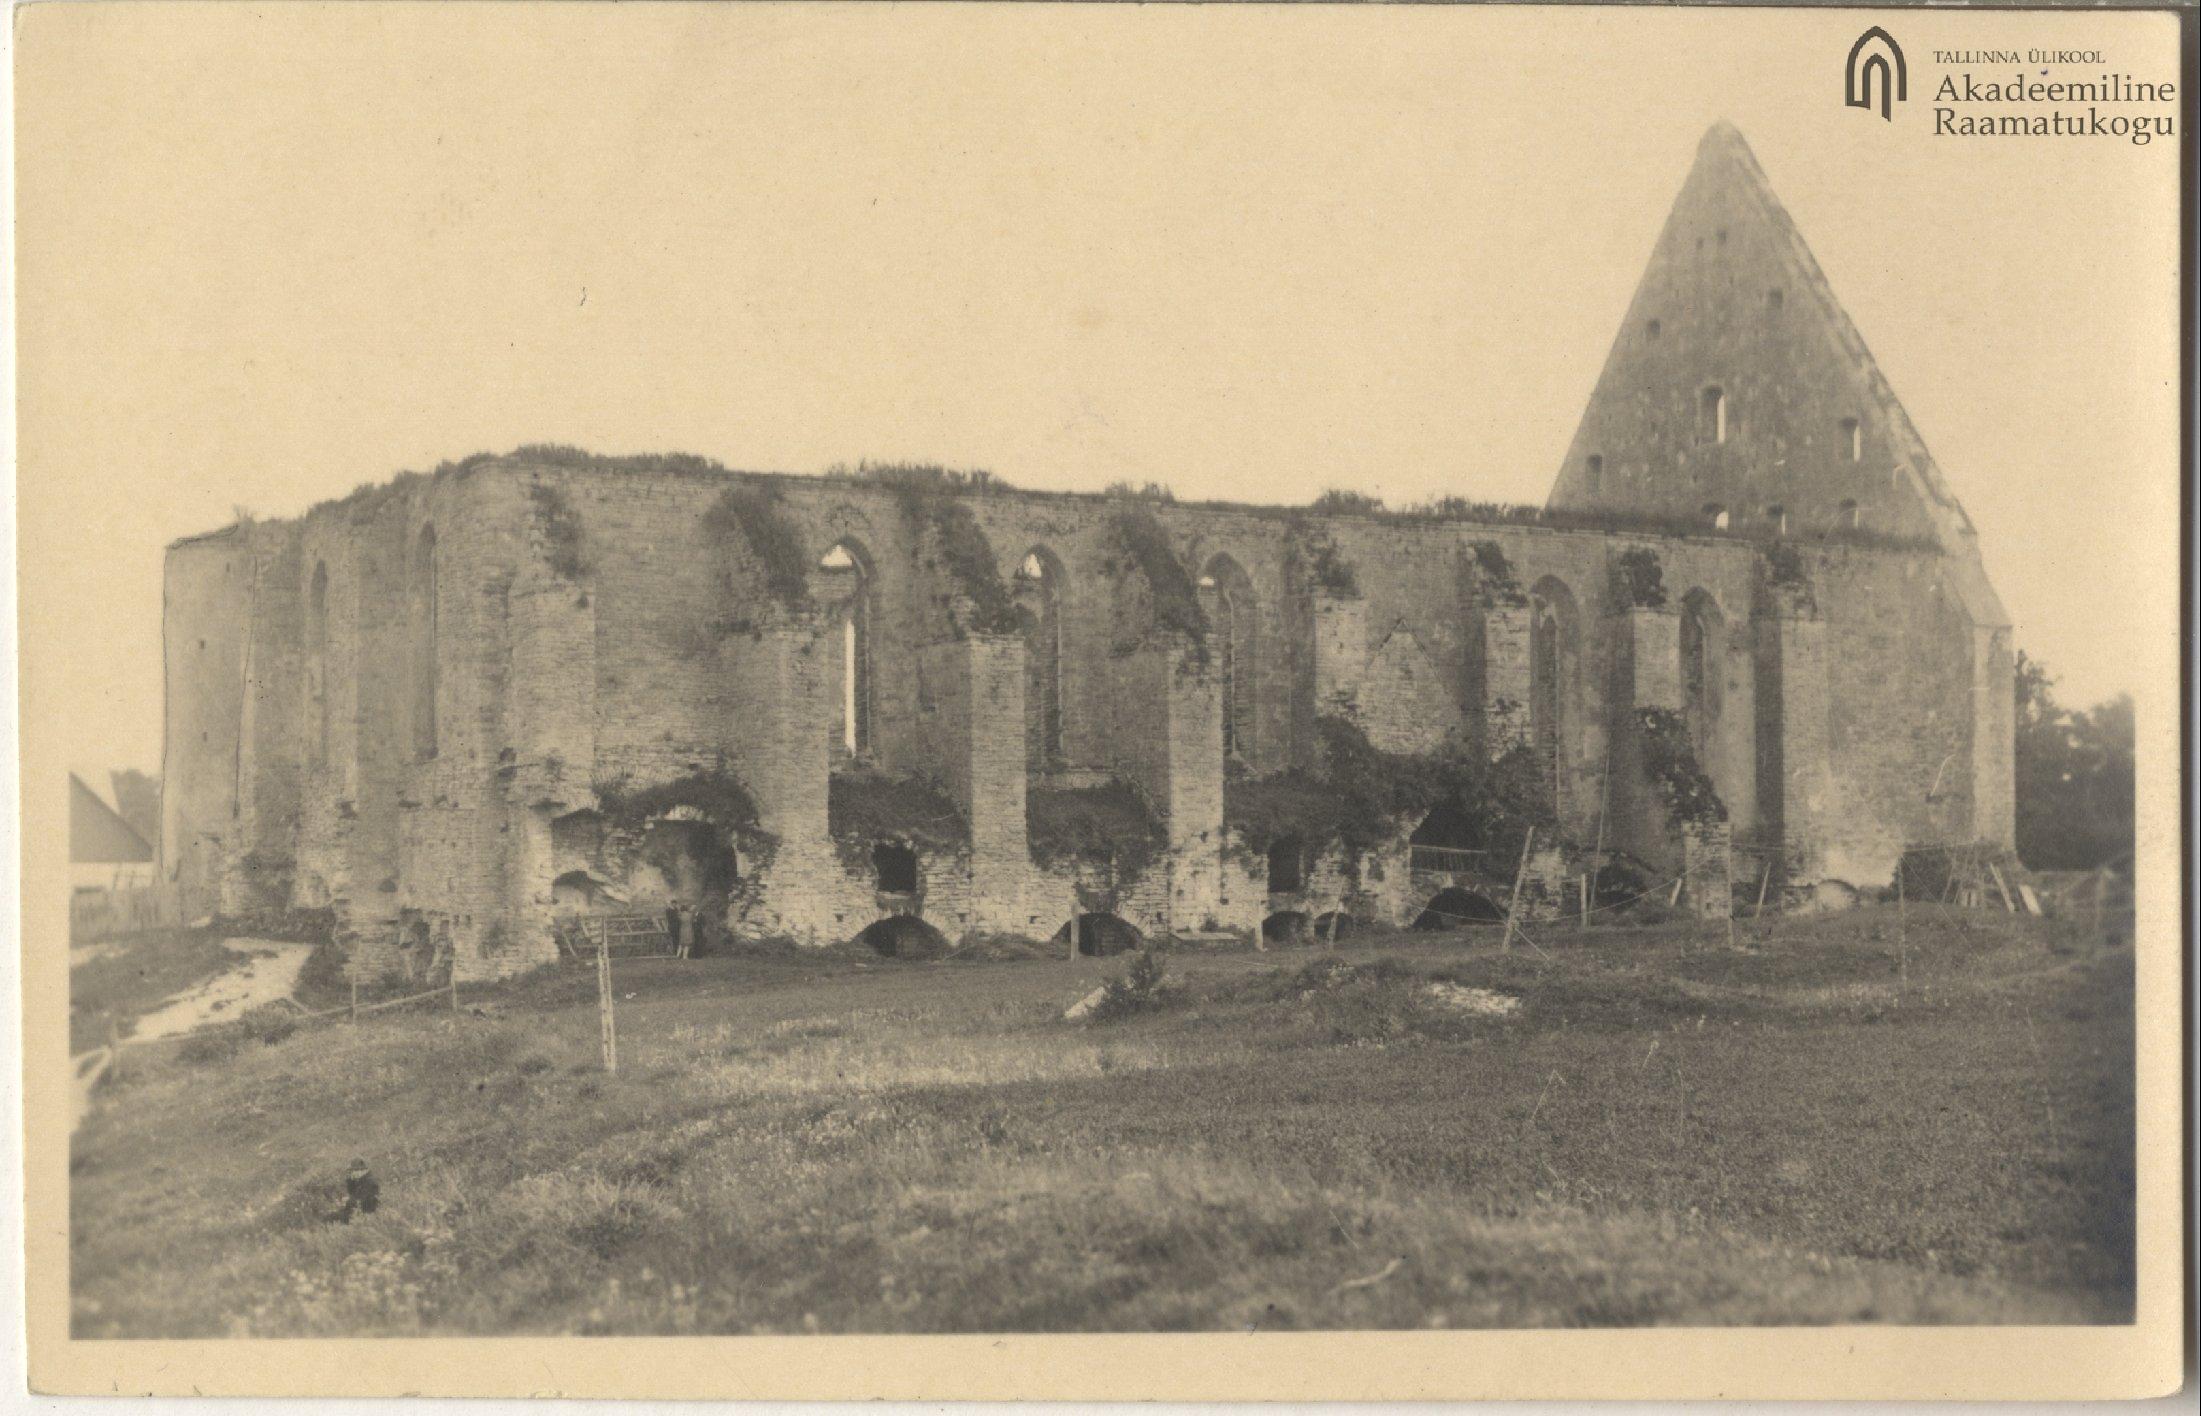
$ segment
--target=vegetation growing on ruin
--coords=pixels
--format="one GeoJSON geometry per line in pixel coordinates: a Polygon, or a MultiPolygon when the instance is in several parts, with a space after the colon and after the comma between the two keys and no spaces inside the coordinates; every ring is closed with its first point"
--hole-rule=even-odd
{"type": "Polygon", "coordinates": [[[1310,510],[1324,514],[1379,515],[1387,510],[1381,497],[1353,490],[1332,488],[1321,492],[1310,504],[1310,510]]]}
{"type": "Polygon", "coordinates": [[[1308,582],[1333,595],[1348,597],[1359,595],[1359,586],[1353,567],[1346,561],[1328,530],[1319,523],[1306,518],[1295,518],[1292,524],[1292,545],[1302,553],[1308,582]]]}
{"type": "Polygon", "coordinates": [[[1429,814],[1445,807],[1464,831],[1501,856],[1517,849],[1523,830],[1552,821],[1553,808],[1532,754],[1521,747],[1492,763],[1461,747],[1421,755],[1383,752],[1348,717],[1326,715],[1317,720],[1319,751],[1317,765],[1256,777],[1234,768],[1225,777],[1224,819],[1233,844],[1260,855],[1285,837],[1298,837],[1312,859],[1339,845],[1351,856],[1387,848],[1429,814]]]}
{"type": "Polygon", "coordinates": [[[737,560],[745,553],[758,564],[769,596],[788,608],[799,608],[807,602],[809,559],[802,537],[782,505],[779,489],[766,483],[742,482],[726,487],[706,513],[702,523],[704,534],[722,561],[737,560]]]}
{"type": "Polygon", "coordinates": [[[1623,551],[1611,564],[1611,582],[1614,602],[1621,608],[1663,608],[1667,602],[1667,593],[1663,584],[1663,572],[1655,552],[1646,547],[1632,546],[1623,551]]]}
{"type": "Polygon", "coordinates": [[[1112,861],[1118,880],[1139,876],[1166,846],[1165,828],[1137,791],[1119,779],[1088,787],[1062,787],[1035,780],[1027,788],[1027,830],[1031,857],[1041,866],[1050,867],[1059,863],[1112,861]]]}
{"type": "Polygon", "coordinates": [[[761,828],[752,796],[740,780],[722,762],[710,768],[697,768],[679,778],[639,788],[631,787],[625,774],[599,780],[593,784],[598,811],[615,830],[640,831],[651,821],[672,816],[676,810],[690,811],[725,834],[751,861],[753,875],[769,867],[778,845],[777,837],[761,828]]]}
{"type": "Polygon", "coordinates": [[[585,578],[590,569],[581,522],[570,501],[558,487],[539,482],[530,484],[528,494],[542,525],[546,543],[548,563],[552,571],[561,578],[576,582],[585,578]]]}
{"type": "MultiPolygon", "coordinates": [[[[859,474],[890,489],[927,568],[940,573],[968,607],[969,621],[955,628],[988,634],[1016,633],[1022,625],[1014,601],[1000,573],[994,548],[962,493],[984,490],[993,483],[989,473],[962,473],[931,465],[864,465],[859,474]]],[[[949,612],[952,622],[956,607],[951,600],[949,612]]]]}
{"type": "Polygon", "coordinates": [[[599,780],[594,784],[598,812],[613,826],[632,827],[685,808],[730,831],[755,830],[758,821],[753,799],[740,780],[722,767],[709,770],[697,769],[677,779],[633,789],[625,775],[599,780]]]}
{"type": "Polygon", "coordinates": [[[1808,570],[1804,556],[1798,547],[1788,541],[1775,541],[1764,548],[1768,582],[1776,586],[1800,588],[1808,585],[1808,570]]]}
{"type": "Polygon", "coordinates": [[[1153,629],[1185,635],[1197,645],[1204,645],[1208,626],[1192,577],[1170,544],[1168,532],[1151,512],[1143,508],[1128,506],[1118,509],[1110,523],[1111,543],[1120,561],[1113,560],[1105,567],[1110,574],[1121,574],[1126,565],[1143,578],[1150,590],[1153,629]]]}
{"type": "Polygon", "coordinates": [[[843,864],[853,871],[869,871],[874,847],[881,843],[902,843],[923,851],[951,853],[968,849],[970,837],[969,825],[955,803],[937,783],[914,775],[891,775],[868,769],[850,769],[831,773],[828,796],[828,827],[843,864]]]}
{"type": "Polygon", "coordinates": [[[1485,540],[1474,544],[1473,552],[1480,577],[1481,588],[1487,603],[1517,606],[1528,604],[1528,595],[1520,584],[1516,570],[1497,542],[1485,540]]]}
{"type": "Polygon", "coordinates": [[[1161,504],[1175,504],[1177,499],[1173,491],[1167,484],[1153,481],[1137,484],[1126,481],[1117,481],[1107,485],[1101,495],[1107,499],[1149,501],[1161,504]]]}
{"type": "Polygon", "coordinates": [[[1686,723],[1674,710],[1657,707],[1636,709],[1644,772],[1662,796],[1670,824],[1678,827],[1690,824],[1709,824],[1727,820],[1727,809],[1697,758],[1686,723]]]}

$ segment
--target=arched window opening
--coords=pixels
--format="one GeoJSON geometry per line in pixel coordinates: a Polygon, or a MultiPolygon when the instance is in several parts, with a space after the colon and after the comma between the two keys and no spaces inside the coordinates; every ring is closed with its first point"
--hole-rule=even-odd
{"type": "Polygon", "coordinates": [[[1699,442],[1714,444],[1723,443],[1727,440],[1729,411],[1726,395],[1720,387],[1712,386],[1704,389],[1700,397],[1699,442]]]}
{"type": "Polygon", "coordinates": [[[1267,879],[1269,894],[1296,893],[1304,887],[1304,843],[1298,835],[1286,835],[1272,843],[1267,853],[1268,874],[1267,879]]]}
{"type": "Polygon", "coordinates": [[[309,592],[306,641],[307,659],[306,672],[307,702],[306,706],[311,764],[317,768],[327,761],[330,733],[327,670],[327,610],[328,576],[325,562],[316,562],[309,592]]]}
{"type": "Polygon", "coordinates": [[[1587,489],[1593,496],[1601,491],[1604,468],[1604,460],[1601,455],[1592,454],[1587,457],[1585,465],[1587,489]]]}
{"type": "Polygon", "coordinates": [[[1213,623],[1222,631],[1217,637],[1220,700],[1224,757],[1250,758],[1254,746],[1257,720],[1257,606],[1250,575],[1229,555],[1214,556],[1200,582],[1201,590],[1213,594],[1213,623]]]}
{"type": "Polygon", "coordinates": [[[416,543],[409,584],[411,647],[410,663],[412,744],[416,757],[433,758],[438,753],[438,638],[439,600],[436,533],[432,525],[424,526],[416,543]]]}
{"type": "Polygon", "coordinates": [[[1683,695],[1683,716],[1700,762],[1710,762],[1721,711],[1724,687],[1723,648],[1725,641],[1724,617],[1712,595],[1698,587],[1684,598],[1679,629],[1680,664],[1683,695]]]}
{"type": "Polygon", "coordinates": [[[919,874],[916,852],[907,845],[882,842],[874,846],[873,857],[877,889],[880,893],[915,895],[918,891],[919,874]]]}
{"type": "Polygon", "coordinates": [[[1567,746],[1576,730],[1580,711],[1577,693],[1578,671],[1577,607],[1571,591],[1555,577],[1546,577],[1533,588],[1531,596],[1531,657],[1530,712],[1531,743],[1538,758],[1542,779],[1555,807],[1565,799],[1567,746]]]}
{"type": "Polygon", "coordinates": [[[844,540],[831,548],[818,562],[818,569],[828,573],[827,601],[837,607],[840,651],[836,674],[837,700],[840,717],[839,747],[848,756],[863,756],[871,752],[873,587],[869,561],[853,543],[844,540]]]}
{"type": "Polygon", "coordinates": [[[1059,560],[1044,548],[1036,548],[1025,556],[1014,577],[1014,589],[1023,613],[1027,642],[1026,722],[1028,768],[1037,772],[1064,761],[1063,608],[1064,577],[1059,560]]]}
{"type": "Polygon", "coordinates": [[[1859,420],[1855,418],[1843,418],[1840,425],[1841,431],[1840,444],[1848,460],[1854,464],[1862,460],[1862,429],[1859,420]]]}
{"type": "Polygon", "coordinates": [[[1765,510],[1765,518],[1776,535],[1785,535],[1788,529],[1787,514],[1784,506],[1777,504],[1768,506],[1765,510]]]}
{"type": "Polygon", "coordinates": [[[1854,530],[1862,528],[1862,515],[1858,503],[1852,499],[1846,499],[1840,503],[1839,514],[1839,524],[1845,528],[1854,530]]]}
{"type": "Polygon", "coordinates": [[[1723,505],[1716,503],[1706,503],[1702,510],[1705,521],[1714,530],[1727,530],[1730,523],[1729,513],[1723,505]]]}

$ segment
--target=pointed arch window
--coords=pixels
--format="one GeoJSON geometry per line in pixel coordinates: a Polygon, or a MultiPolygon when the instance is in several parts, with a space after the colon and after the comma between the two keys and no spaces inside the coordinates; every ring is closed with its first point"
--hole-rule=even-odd
{"type": "Polygon", "coordinates": [[[425,525],[417,538],[409,577],[411,722],[413,755],[424,760],[438,755],[439,627],[439,598],[437,538],[433,524],[425,525]]]}
{"type": "Polygon", "coordinates": [[[1229,555],[1218,555],[1210,561],[1199,585],[1203,592],[1213,596],[1213,623],[1221,631],[1216,640],[1219,652],[1218,675],[1221,704],[1223,750],[1225,757],[1249,758],[1253,750],[1258,720],[1258,681],[1257,604],[1253,585],[1247,572],[1229,555]]]}
{"type": "Polygon", "coordinates": [[[1026,717],[1028,766],[1037,771],[1064,761],[1063,614],[1064,573],[1059,559],[1044,547],[1035,547],[1020,563],[1013,581],[1025,628],[1027,652],[1026,717]]]}
{"type": "Polygon", "coordinates": [[[311,748],[309,760],[313,767],[321,767],[327,760],[330,733],[327,673],[327,611],[328,575],[325,563],[317,560],[309,589],[306,641],[307,658],[306,681],[308,698],[306,709],[311,748]]]}
{"type": "Polygon", "coordinates": [[[818,562],[818,568],[829,576],[828,601],[837,607],[840,652],[835,676],[840,723],[839,748],[849,756],[865,756],[872,750],[872,635],[874,614],[872,574],[869,560],[854,543],[846,540],[835,544],[818,562]]]}
{"type": "Polygon", "coordinates": [[[1699,410],[1699,441],[1708,444],[1723,444],[1728,438],[1730,413],[1727,395],[1720,386],[1708,386],[1701,392],[1699,410]]]}

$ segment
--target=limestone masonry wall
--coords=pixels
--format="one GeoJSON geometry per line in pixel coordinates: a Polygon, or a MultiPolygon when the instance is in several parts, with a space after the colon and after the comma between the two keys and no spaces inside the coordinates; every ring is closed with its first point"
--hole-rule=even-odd
{"type": "Polygon", "coordinates": [[[1363,861],[1310,861],[1301,889],[1270,895],[1259,857],[1227,839],[1223,781],[1314,765],[1312,723],[1327,712],[1352,718],[1382,751],[1500,753],[1543,732],[1556,743],[1557,826],[1580,860],[1600,841],[1668,873],[1682,869],[1685,843],[1634,761],[1628,713],[1646,705],[1694,714],[1700,754],[1740,849],[1786,854],[1797,876],[1877,888],[1907,842],[2007,837],[2005,736],[1974,707],[1982,640],[1940,552],[1838,544],[1805,547],[1779,563],[1766,542],[1144,503],[1193,581],[1226,556],[1251,615],[1205,611],[1197,633],[1152,627],[1152,596],[1112,531],[1120,500],[945,485],[932,494],[971,502],[1004,582],[1035,548],[1057,564],[1064,781],[1128,782],[1163,825],[1165,844],[1139,878],[1110,880],[1099,866],[1039,869],[1028,855],[1028,639],[964,628],[968,594],[886,486],[859,479],[770,478],[519,454],[397,484],[290,522],[249,526],[174,547],[169,570],[171,872],[204,912],[281,904],[334,909],[360,969],[504,972],[550,958],[560,914],[657,912],[671,898],[706,910],[728,938],[850,939],[890,916],[911,915],[946,934],[1057,934],[1084,895],[1148,930],[1255,929],[1272,914],[1340,910],[1406,923],[1423,908],[1404,843],[1363,861]],[[711,506],[733,484],[769,488],[803,565],[859,544],[870,614],[859,645],[850,640],[848,572],[813,571],[811,594],[792,606],[725,587],[760,583],[753,550],[705,529],[711,506]],[[827,801],[835,771],[929,783],[955,819],[838,836],[827,801]],[[667,801],[647,820],[606,819],[607,805],[681,781],[730,783],[750,808],[742,820],[667,801]],[[1653,553],[1666,594],[1657,608],[1619,604],[1615,564],[1633,548],[1653,553]],[[868,656],[867,740],[849,749],[850,653],[868,656]],[[901,899],[871,852],[881,842],[911,850],[922,887],[901,899]],[[1250,727],[1224,752],[1223,703],[1230,673],[1250,727]],[[1332,585],[1301,573],[1319,535],[1332,585]],[[1512,573],[1502,586],[1483,570],[1493,548],[1512,573]]]}

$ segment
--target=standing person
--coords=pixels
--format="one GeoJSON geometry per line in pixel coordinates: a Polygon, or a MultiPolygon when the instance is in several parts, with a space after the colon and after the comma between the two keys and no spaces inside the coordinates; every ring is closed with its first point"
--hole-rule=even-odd
{"type": "Polygon", "coordinates": [[[682,947],[683,912],[680,903],[677,899],[668,903],[666,910],[666,926],[669,942],[675,947],[675,952],[685,956],[685,951],[682,947]]]}

